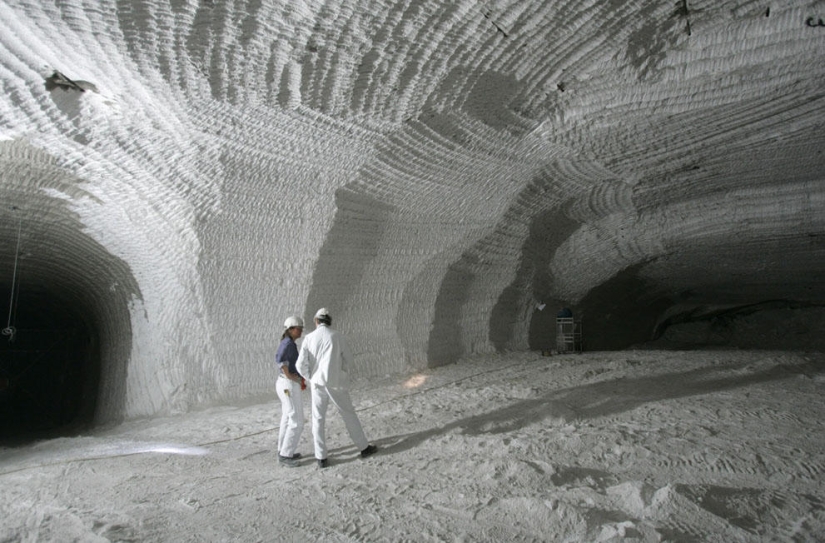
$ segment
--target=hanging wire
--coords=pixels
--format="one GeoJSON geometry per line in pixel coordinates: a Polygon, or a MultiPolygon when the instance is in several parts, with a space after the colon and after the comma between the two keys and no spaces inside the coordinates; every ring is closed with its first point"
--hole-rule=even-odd
{"type": "MultiPolygon", "coordinates": [[[[16,334],[16,328],[12,326],[12,316],[14,312],[15,290],[17,272],[20,246],[22,223],[22,216],[18,221],[18,226],[17,245],[15,254],[15,258],[13,276],[10,291],[10,300],[7,327],[2,330],[2,335],[9,336],[9,342],[13,341],[16,334]]],[[[15,206],[13,210],[17,209],[15,206]]]]}

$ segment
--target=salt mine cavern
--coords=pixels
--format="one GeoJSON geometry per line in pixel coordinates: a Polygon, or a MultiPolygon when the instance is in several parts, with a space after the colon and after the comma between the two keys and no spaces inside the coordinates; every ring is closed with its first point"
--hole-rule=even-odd
{"type": "Polygon", "coordinates": [[[95,424],[175,413],[265,394],[273,378],[272,357],[285,315],[309,317],[321,305],[333,310],[358,359],[352,374],[361,379],[445,366],[469,355],[553,350],[555,311],[568,306],[583,319],[588,351],[619,350],[656,340],[674,326],[734,326],[740,315],[792,315],[797,331],[739,347],[821,348],[825,294],[825,64],[825,3],[812,0],[522,1],[214,0],[4,0],[0,6],[0,316],[2,320],[0,392],[7,435],[69,424],[95,424]]]}

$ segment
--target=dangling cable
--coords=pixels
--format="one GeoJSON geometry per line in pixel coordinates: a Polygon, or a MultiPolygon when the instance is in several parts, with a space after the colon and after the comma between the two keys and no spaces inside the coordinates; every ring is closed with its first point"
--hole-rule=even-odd
{"type": "Polygon", "coordinates": [[[10,290],[10,303],[7,327],[2,330],[2,335],[9,336],[9,341],[13,342],[16,332],[16,328],[11,325],[13,310],[14,310],[15,290],[20,245],[22,222],[22,218],[19,218],[18,225],[17,247],[16,247],[14,267],[12,282],[10,290]]]}

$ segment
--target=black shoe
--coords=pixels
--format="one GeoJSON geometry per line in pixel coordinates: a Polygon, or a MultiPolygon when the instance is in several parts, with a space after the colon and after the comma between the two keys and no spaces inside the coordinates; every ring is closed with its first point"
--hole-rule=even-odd
{"type": "Polygon", "coordinates": [[[317,462],[319,469],[321,469],[325,468],[329,466],[328,459],[318,459],[317,462]]]}
{"type": "Polygon", "coordinates": [[[373,454],[378,450],[376,446],[372,445],[368,445],[366,448],[361,451],[360,452],[360,457],[365,458],[373,454]]]}
{"type": "Polygon", "coordinates": [[[299,464],[297,458],[293,457],[286,457],[279,454],[279,464],[289,467],[297,467],[299,464]]]}

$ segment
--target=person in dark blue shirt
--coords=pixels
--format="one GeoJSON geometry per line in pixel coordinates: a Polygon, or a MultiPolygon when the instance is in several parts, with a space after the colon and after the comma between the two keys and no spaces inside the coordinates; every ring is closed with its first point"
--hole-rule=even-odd
{"type": "Polygon", "coordinates": [[[288,467],[297,467],[300,454],[295,451],[304,425],[304,415],[301,392],[306,388],[305,381],[297,372],[296,365],[299,354],[296,341],[303,334],[303,319],[293,316],[286,319],[284,325],[285,329],[276,354],[276,361],[279,367],[279,372],[276,385],[277,394],[281,402],[282,412],[278,441],[279,463],[288,467]]]}

